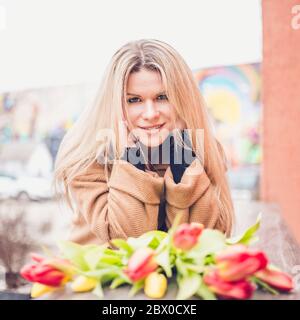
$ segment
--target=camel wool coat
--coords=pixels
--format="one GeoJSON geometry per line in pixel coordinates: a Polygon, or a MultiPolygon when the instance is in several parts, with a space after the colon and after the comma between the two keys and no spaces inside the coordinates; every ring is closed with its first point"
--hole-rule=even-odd
{"type": "Polygon", "coordinates": [[[117,160],[109,172],[109,178],[107,183],[104,166],[95,160],[84,172],[73,179],[70,184],[71,195],[75,205],[76,213],[73,219],[71,233],[68,240],[83,244],[93,243],[107,245],[113,247],[109,240],[117,238],[137,237],[148,231],[158,230],[158,218],[159,206],[162,193],[165,198],[165,223],[168,229],[171,225],[176,215],[181,215],[180,223],[198,222],[204,224],[205,227],[218,229],[223,232],[227,232],[220,221],[220,212],[217,204],[216,197],[213,187],[206,173],[199,164],[197,167],[196,158],[185,171],[179,183],[174,183],[172,172],[168,166],[163,177],[152,171],[144,171],[140,170],[130,163],[124,160],[117,160]]]}

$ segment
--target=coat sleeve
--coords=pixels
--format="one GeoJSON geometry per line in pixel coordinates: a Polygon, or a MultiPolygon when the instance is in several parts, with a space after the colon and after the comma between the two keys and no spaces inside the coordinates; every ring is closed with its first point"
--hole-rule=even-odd
{"type": "Polygon", "coordinates": [[[207,228],[215,228],[225,232],[229,231],[222,224],[220,218],[220,213],[215,190],[208,177],[199,160],[195,159],[185,171],[179,183],[175,184],[171,170],[168,168],[165,174],[166,200],[166,224],[168,228],[171,226],[177,214],[181,215],[180,223],[188,223],[195,222],[202,223],[207,228]]]}
{"type": "Polygon", "coordinates": [[[70,185],[70,190],[74,201],[78,210],[89,230],[97,239],[101,243],[108,243],[111,239],[118,238],[136,237],[148,231],[157,229],[158,212],[158,208],[160,201],[160,195],[163,189],[164,183],[164,179],[153,173],[148,173],[138,169],[128,162],[123,160],[118,160],[113,166],[108,182],[105,176],[104,166],[95,162],[87,168],[86,172],[74,178],[70,185]]]}

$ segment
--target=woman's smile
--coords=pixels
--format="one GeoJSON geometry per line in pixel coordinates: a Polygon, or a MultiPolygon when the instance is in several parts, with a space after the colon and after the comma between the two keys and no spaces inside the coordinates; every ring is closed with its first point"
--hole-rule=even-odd
{"type": "Polygon", "coordinates": [[[147,133],[152,134],[158,133],[163,127],[166,124],[164,123],[162,124],[160,124],[152,126],[138,127],[141,129],[145,130],[147,133]]]}

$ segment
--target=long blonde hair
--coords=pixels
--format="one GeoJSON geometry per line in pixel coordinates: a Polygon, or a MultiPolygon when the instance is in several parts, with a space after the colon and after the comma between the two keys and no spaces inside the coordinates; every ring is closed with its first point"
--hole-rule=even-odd
{"type": "Polygon", "coordinates": [[[84,110],[78,120],[63,138],[56,159],[54,177],[55,186],[62,186],[68,204],[72,207],[69,190],[69,185],[72,179],[84,171],[99,155],[100,150],[107,150],[108,146],[113,146],[115,156],[120,157],[122,146],[119,137],[119,124],[126,115],[124,108],[127,81],[130,74],[138,71],[142,68],[158,71],[161,76],[169,101],[175,108],[176,113],[185,123],[191,134],[191,141],[193,150],[197,149],[196,129],[202,128],[204,133],[204,155],[197,154],[216,192],[221,213],[220,221],[228,235],[231,231],[233,219],[233,206],[226,176],[226,159],[222,146],[214,136],[205,104],[191,70],[177,51],[167,44],[161,41],[150,39],[143,39],[128,43],[119,49],[113,56],[105,72],[100,89],[93,104],[84,110]],[[114,139],[108,135],[101,137],[101,133],[106,130],[112,130],[115,134],[114,139]]]}

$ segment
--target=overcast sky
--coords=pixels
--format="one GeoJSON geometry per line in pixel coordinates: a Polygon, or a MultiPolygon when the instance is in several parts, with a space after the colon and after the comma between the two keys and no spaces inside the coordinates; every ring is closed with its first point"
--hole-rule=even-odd
{"type": "Polygon", "coordinates": [[[105,1],[93,0],[0,0],[0,91],[13,90],[89,82],[98,82],[101,78],[104,69],[113,53],[122,45],[131,40],[143,38],[154,38],[168,42],[179,51],[192,69],[211,66],[236,64],[261,61],[262,52],[262,36],[260,0],[150,0],[109,0],[105,1]]]}

